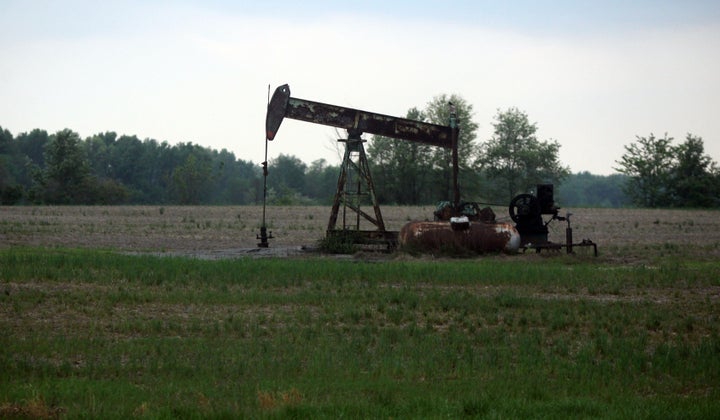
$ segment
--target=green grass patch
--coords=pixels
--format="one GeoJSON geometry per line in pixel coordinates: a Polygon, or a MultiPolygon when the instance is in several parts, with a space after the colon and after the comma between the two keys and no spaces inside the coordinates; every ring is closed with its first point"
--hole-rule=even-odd
{"type": "Polygon", "coordinates": [[[531,418],[600,417],[644,418],[671,417],[712,418],[720,411],[720,270],[715,262],[670,260],[655,266],[621,266],[568,258],[547,259],[501,258],[466,260],[387,260],[380,262],[327,259],[246,259],[207,261],[184,258],[123,255],[104,251],[11,248],[0,251],[0,417],[286,417],[320,418],[355,417],[446,417],[531,418]]]}

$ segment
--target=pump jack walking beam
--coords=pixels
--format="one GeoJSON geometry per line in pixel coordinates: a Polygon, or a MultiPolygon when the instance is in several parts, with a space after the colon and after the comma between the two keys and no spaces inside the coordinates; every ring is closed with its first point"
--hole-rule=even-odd
{"type": "Polygon", "coordinates": [[[267,138],[273,140],[284,117],[298,120],[350,130],[359,133],[366,133],[380,135],[387,137],[412,141],[445,148],[452,148],[453,135],[457,136],[458,132],[457,128],[379,114],[371,112],[290,97],[290,90],[287,84],[277,88],[269,104],[266,120],[267,138]]]}

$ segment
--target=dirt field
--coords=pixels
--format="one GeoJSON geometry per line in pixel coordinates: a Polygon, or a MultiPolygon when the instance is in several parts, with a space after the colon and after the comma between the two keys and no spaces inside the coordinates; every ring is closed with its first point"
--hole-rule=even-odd
{"type": "MultiPolygon", "coordinates": [[[[266,215],[268,230],[273,232],[269,250],[258,250],[256,237],[262,220],[262,208],[254,206],[45,206],[41,207],[0,207],[0,247],[28,245],[32,246],[98,248],[137,252],[154,252],[211,257],[230,257],[250,253],[294,254],[306,247],[314,247],[324,235],[330,214],[330,207],[268,207],[266,215]]],[[[697,253],[707,257],[720,256],[720,211],[606,209],[570,209],[575,242],[588,238],[597,243],[601,251],[630,254],[659,250],[697,253]]],[[[382,210],[387,230],[399,230],[407,221],[432,219],[433,206],[407,207],[385,206],[382,210]]],[[[564,243],[566,223],[554,221],[550,226],[550,240],[564,243]]],[[[498,220],[509,220],[506,209],[495,208],[498,220]]]]}

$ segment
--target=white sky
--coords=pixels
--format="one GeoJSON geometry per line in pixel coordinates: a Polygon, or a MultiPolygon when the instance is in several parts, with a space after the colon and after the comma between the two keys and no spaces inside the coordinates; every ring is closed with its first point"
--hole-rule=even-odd
{"type": "MultiPolygon", "coordinates": [[[[720,2],[695,0],[499,1],[222,1],[218,0],[152,1],[72,1],[0,0],[0,126],[16,134],[39,127],[52,133],[66,127],[77,131],[84,138],[104,130],[174,143],[188,141],[208,147],[233,151],[238,158],[259,162],[264,158],[264,126],[268,87],[288,83],[295,97],[403,117],[410,107],[423,108],[436,94],[459,94],[474,106],[479,141],[489,139],[496,110],[516,106],[538,124],[540,140],[555,139],[561,144],[560,160],[574,172],[586,170],[598,174],[609,174],[635,136],[670,134],[679,144],[688,132],[703,137],[707,155],[720,162],[720,2]]],[[[269,148],[270,157],[290,153],[309,163],[321,157],[338,164],[335,129],[286,119],[269,148]]]]}

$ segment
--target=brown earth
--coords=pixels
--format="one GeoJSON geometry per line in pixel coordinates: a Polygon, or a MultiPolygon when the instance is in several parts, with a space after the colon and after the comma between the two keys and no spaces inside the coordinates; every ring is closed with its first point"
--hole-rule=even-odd
{"type": "MultiPolygon", "coordinates": [[[[316,246],[318,241],[324,237],[330,213],[330,207],[315,206],[267,207],[266,224],[273,237],[270,241],[270,249],[257,249],[257,237],[262,221],[262,206],[13,206],[0,208],[0,247],[23,246],[68,247],[110,249],[131,252],[151,252],[208,257],[230,257],[248,254],[291,255],[316,246]]],[[[720,212],[712,210],[589,209],[570,209],[575,243],[587,238],[598,244],[601,253],[630,256],[655,251],[691,253],[713,258],[720,256],[720,212]]],[[[432,219],[433,206],[384,206],[382,210],[387,230],[399,230],[407,221],[432,219]]],[[[565,240],[565,222],[553,221],[550,225],[550,241],[561,242],[565,240]]],[[[494,208],[499,221],[510,221],[505,208],[494,208]]],[[[361,229],[372,228],[361,224],[361,229]]]]}

